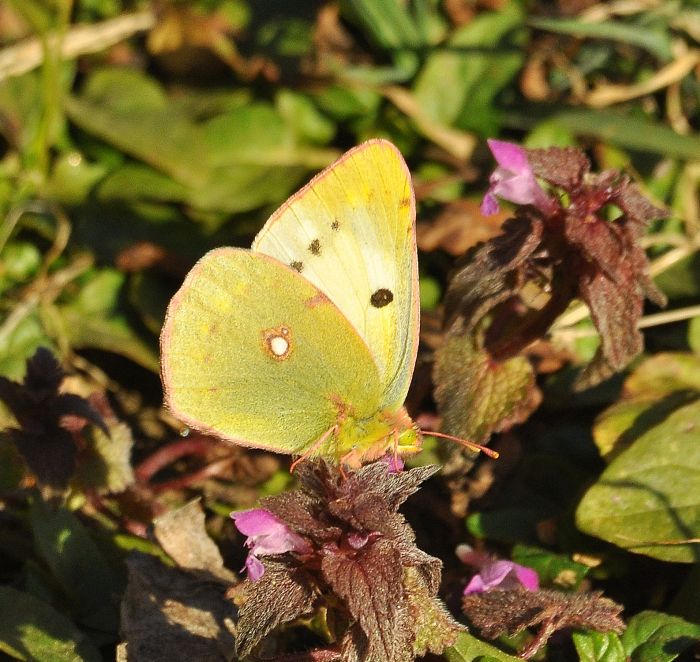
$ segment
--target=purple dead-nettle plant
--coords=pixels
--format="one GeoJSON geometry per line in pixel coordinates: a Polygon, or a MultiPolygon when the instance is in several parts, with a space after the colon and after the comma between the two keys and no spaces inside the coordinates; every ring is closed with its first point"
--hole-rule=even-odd
{"type": "Polygon", "coordinates": [[[523,649],[519,651],[519,656],[528,660],[544,645],[555,631],[569,628],[621,633],[625,626],[619,615],[623,608],[598,592],[568,593],[554,590],[540,589],[538,572],[509,560],[500,560],[484,552],[474,550],[467,545],[459,545],[455,551],[459,559],[466,564],[478,569],[463,591],[463,610],[471,625],[475,626],[486,638],[494,639],[504,634],[513,636],[530,627],[535,633],[523,649]]]}
{"type": "Polygon", "coordinates": [[[451,335],[480,336],[479,343],[495,361],[503,361],[518,354],[532,341],[542,336],[573,299],[578,298],[586,302],[601,338],[600,350],[579,378],[578,387],[591,386],[623,368],[642,350],[642,336],[637,328],[645,297],[662,306],[666,299],[652,281],[641,239],[648,222],[666,216],[666,212],[652,205],[627,176],[614,169],[592,174],[590,161],[576,148],[529,149],[500,141],[488,141],[498,166],[490,178],[490,187],[482,202],[482,211],[488,215],[498,210],[498,197],[519,205],[512,218],[504,222],[502,234],[473,250],[453,278],[445,300],[447,328],[451,335]],[[528,283],[539,288],[544,297],[531,307],[532,290],[524,289],[528,283]]]}
{"type": "Polygon", "coordinates": [[[316,646],[313,655],[325,655],[323,659],[407,662],[427,652],[439,653],[453,642],[461,627],[454,621],[436,596],[441,574],[441,561],[417,549],[413,532],[397,509],[438,467],[424,467],[394,473],[386,462],[376,462],[347,475],[325,463],[308,461],[299,466],[300,489],[262,500],[262,508],[234,514],[238,528],[249,537],[248,577],[235,593],[239,609],[237,652],[241,658],[254,653],[260,658],[276,658],[287,653],[283,627],[303,618],[324,623],[315,630],[324,632],[327,641],[316,646]]]}
{"type": "Polygon", "coordinates": [[[482,213],[488,216],[497,213],[500,209],[498,197],[520,205],[532,205],[546,214],[555,213],[557,206],[556,201],[549,197],[538,183],[534,172],[528,161],[526,150],[518,145],[498,140],[487,140],[489,147],[499,166],[491,175],[489,181],[489,188],[482,201],[481,208],[482,213]]]}
{"type": "Polygon", "coordinates": [[[498,559],[484,552],[476,551],[467,545],[459,545],[455,551],[459,559],[464,563],[473,567],[479,571],[471,579],[464,589],[464,595],[486,592],[492,590],[502,590],[525,589],[529,591],[537,591],[539,587],[539,576],[535,570],[508,560],[498,559]]]}
{"type": "Polygon", "coordinates": [[[247,536],[246,544],[250,550],[245,565],[248,578],[252,581],[257,581],[264,574],[264,566],[259,557],[293,552],[299,555],[310,554],[312,550],[311,546],[300,536],[296,534],[273,514],[264,509],[252,509],[247,511],[233,512],[231,516],[240,532],[247,536]]]}

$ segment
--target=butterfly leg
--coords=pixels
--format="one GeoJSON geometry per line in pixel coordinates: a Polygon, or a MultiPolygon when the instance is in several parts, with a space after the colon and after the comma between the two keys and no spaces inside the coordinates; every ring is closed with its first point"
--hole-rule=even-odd
{"type": "Polygon", "coordinates": [[[293,462],[290,467],[290,473],[293,473],[297,465],[302,461],[306,459],[310,456],[332,435],[337,433],[338,429],[338,425],[335,425],[322,434],[312,445],[307,451],[293,462]]]}
{"type": "Polygon", "coordinates": [[[392,449],[394,465],[395,468],[403,467],[403,463],[399,456],[398,449],[399,445],[400,437],[398,429],[393,429],[393,447],[392,449]]]}

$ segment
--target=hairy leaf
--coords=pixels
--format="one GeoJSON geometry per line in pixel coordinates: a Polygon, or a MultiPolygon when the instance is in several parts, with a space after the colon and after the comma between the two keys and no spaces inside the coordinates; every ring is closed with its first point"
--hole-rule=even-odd
{"type": "Polygon", "coordinates": [[[307,613],[317,603],[331,611],[328,619],[344,660],[412,661],[419,620],[413,612],[412,598],[418,585],[439,627],[448,629],[430,640],[422,620],[421,647],[432,646],[436,651],[450,635],[446,622],[439,617],[440,607],[436,596],[441,574],[441,562],[417,549],[413,532],[397,509],[438,467],[427,466],[396,473],[390,472],[385,462],[375,462],[347,475],[323,461],[302,463],[299,471],[300,489],[264,499],[261,505],[308,543],[308,548],[262,557],[264,572],[260,580],[246,583],[241,606],[239,652],[248,653],[277,625],[307,613]]]}
{"type": "Polygon", "coordinates": [[[237,654],[242,658],[250,654],[255,646],[278,625],[292,621],[311,612],[313,608],[315,599],[312,583],[303,569],[296,568],[287,560],[266,558],[265,563],[265,574],[256,582],[246,581],[243,588],[244,596],[239,607],[239,619],[237,624],[236,645],[237,654]]]}
{"type": "Polygon", "coordinates": [[[567,593],[549,590],[532,591],[518,590],[493,590],[488,592],[466,595],[463,599],[463,609],[468,618],[487,638],[495,638],[503,634],[515,635],[528,627],[539,626],[546,627],[551,633],[559,629],[570,627],[581,629],[590,629],[602,632],[622,632],[624,624],[619,615],[622,610],[622,606],[603,596],[601,592],[585,593],[567,593]]]}
{"type": "Polygon", "coordinates": [[[459,633],[466,628],[455,621],[443,603],[434,596],[434,588],[426,584],[425,578],[412,568],[407,568],[405,572],[404,579],[410,616],[413,622],[416,634],[413,649],[414,655],[423,656],[429,652],[440,655],[448,647],[454,644],[459,633]]]}
{"type": "Polygon", "coordinates": [[[322,572],[334,592],[344,601],[353,617],[357,620],[368,642],[367,651],[371,657],[389,662],[400,662],[413,660],[412,643],[414,636],[409,610],[404,599],[403,572],[398,552],[390,542],[381,539],[367,545],[355,555],[342,556],[337,554],[322,557],[322,572]]]}
{"type": "Polygon", "coordinates": [[[517,293],[525,279],[525,269],[527,262],[540,243],[543,227],[539,220],[520,218],[505,221],[502,234],[487,242],[476,247],[467,256],[468,262],[453,275],[445,299],[446,324],[448,328],[455,327],[455,333],[470,333],[487,313],[498,304],[517,293]]]}
{"type": "Polygon", "coordinates": [[[435,394],[443,419],[443,428],[445,432],[482,443],[494,432],[504,431],[527,418],[539,403],[540,395],[535,385],[534,371],[529,361],[523,357],[515,357],[501,362],[492,359],[486,351],[475,349],[471,336],[454,335],[448,338],[444,344],[437,350],[434,370],[435,394]]]}

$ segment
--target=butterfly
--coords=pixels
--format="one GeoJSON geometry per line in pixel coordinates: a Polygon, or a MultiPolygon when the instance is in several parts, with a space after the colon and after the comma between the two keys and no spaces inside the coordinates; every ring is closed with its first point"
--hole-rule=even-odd
{"type": "Polygon", "coordinates": [[[269,219],[255,239],[250,250],[227,247],[212,250],[196,263],[169,304],[161,336],[161,369],[166,405],[177,418],[195,429],[241,445],[306,457],[321,457],[353,468],[391,452],[396,456],[418,452],[423,437],[403,406],[416,360],[419,326],[418,272],[415,221],[415,198],[408,168],[398,149],[387,140],[373,139],[351,149],[288,200],[269,219]]]}

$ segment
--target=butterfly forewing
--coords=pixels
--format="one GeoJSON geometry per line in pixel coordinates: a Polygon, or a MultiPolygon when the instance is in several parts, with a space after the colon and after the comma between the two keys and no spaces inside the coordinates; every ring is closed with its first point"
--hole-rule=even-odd
{"type": "Polygon", "coordinates": [[[388,141],[373,140],[356,147],[320,174],[286,203],[270,218],[253,243],[253,250],[275,257],[315,285],[333,301],[366,343],[377,367],[382,388],[381,407],[391,409],[403,404],[410,382],[416,357],[419,313],[415,224],[415,201],[408,169],[399,151],[388,141]]]}
{"type": "MultiPolygon", "coordinates": [[[[170,304],[161,337],[163,382],[168,406],[178,418],[194,428],[246,445],[302,455],[349,410],[361,417],[377,413],[383,390],[375,364],[365,343],[337,307],[310,282],[273,258],[241,249],[223,248],[209,252],[197,263],[170,304]]],[[[323,454],[335,456],[332,435],[324,445],[323,454]]]]}

